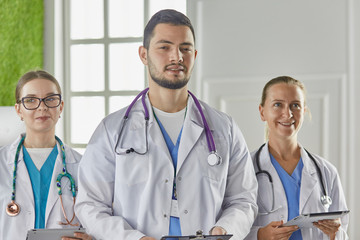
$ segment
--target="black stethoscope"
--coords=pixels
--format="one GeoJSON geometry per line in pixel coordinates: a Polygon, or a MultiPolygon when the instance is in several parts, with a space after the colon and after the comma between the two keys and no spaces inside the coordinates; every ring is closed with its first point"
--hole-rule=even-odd
{"type": "MultiPolygon", "coordinates": [[[[304,149],[308,155],[315,165],[319,176],[320,181],[323,194],[320,198],[320,200],[322,204],[325,208],[329,208],[332,203],[332,199],[331,198],[327,193],[324,183],[324,179],[319,166],[316,161],[314,157],[304,148],[304,149]]],[[[274,190],[273,181],[271,174],[267,171],[266,170],[262,170],[260,164],[259,156],[262,149],[266,144],[264,143],[257,151],[255,154],[255,162],[257,166],[258,170],[255,175],[264,174],[268,177],[270,183],[271,183],[273,198],[271,210],[266,213],[260,213],[263,214],[268,214],[274,212],[279,208],[275,209],[275,194],[274,190]]]]}
{"type": "MultiPolygon", "coordinates": [[[[145,155],[148,151],[148,138],[147,133],[149,117],[149,112],[145,102],[145,98],[147,91],[148,93],[149,88],[145,88],[142,92],[139,93],[128,107],[122,120],[119,136],[116,143],[115,148],[115,153],[119,155],[126,154],[135,153],[141,155],[145,155]],[[142,104],[144,109],[145,121],[145,133],[146,149],[144,152],[140,152],[132,148],[125,149],[124,151],[120,152],[117,150],[124,127],[124,126],[129,118],[129,114],[132,108],[137,101],[141,97],[142,104]]],[[[197,108],[201,116],[204,125],[205,133],[209,150],[209,155],[207,159],[209,165],[211,166],[220,165],[223,159],[218,155],[213,137],[210,129],[203,112],[200,104],[197,98],[189,91],[188,92],[192,97],[197,108]]]]}

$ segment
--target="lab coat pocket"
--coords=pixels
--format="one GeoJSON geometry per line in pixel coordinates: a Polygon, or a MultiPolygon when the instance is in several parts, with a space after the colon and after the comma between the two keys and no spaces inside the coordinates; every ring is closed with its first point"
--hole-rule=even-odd
{"type": "Polygon", "coordinates": [[[116,175],[119,180],[121,180],[117,183],[124,184],[130,186],[143,182],[148,180],[149,174],[149,159],[148,155],[141,155],[134,153],[124,155],[118,155],[116,158],[116,175]]]}
{"type": "Polygon", "coordinates": [[[197,155],[198,163],[202,171],[203,176],[213,182],[217,182],[226,181],[227,174],[227,170],[228,162],[226,153],[225,149],[227,144],[224,138],[214,137],[214,140],[216,144],[216,147],[218,155],[222,158],[221,163],[218,165],[211,166],[208,162],[209,150],[207,144],[207,142],[201,144],[201,147],[197,149],[197,155]]]}

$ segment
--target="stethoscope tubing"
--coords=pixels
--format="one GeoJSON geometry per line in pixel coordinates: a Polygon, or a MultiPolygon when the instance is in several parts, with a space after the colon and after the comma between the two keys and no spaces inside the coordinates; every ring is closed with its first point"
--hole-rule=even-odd
{"type": "MultiPolygon", "coordinates": [[[[149,113],[148,109],[146,105],[145,98],[146,94],[149,90],[149,88],[146,88],[138,94],[128,107],[123,118],[120,129],[118,138],[117,139],[115,146],[115,153],[119,155],[123,154],[117,150],[124,127],[125,124],[129,118],[129,115],[131,110],[139,98],[141,97],[141,99],[144,111],[146,126],[145,130],[146,146],[146,151],[142,153],[137,151],[132,148],[127,149],[125,152],[127,154],[133,152],[142,155],[146,154],[148,151],[148,146],[147,133],[147,129],[149,118],[149,113]]],[[[215,142],[212,134],[204,114],[201,107],[200,103],[193,93],[192,94],[189,90],[188,92],[192,97],[196,106],[197,107],[203,122],[204,126],[205,133],[210,154],[214,154],[220,160],[214,165],[218,165],[221,161],[221,157],[217,154],[215,142]]]]}
{"type": "MultiPolygon", "coordinates": [[[[74,203],[75,203],[76,195],[76,191],[75,182],[71,174],[67,171],[66,162],[65,148],[64,145],[60,139],[56,136],[55,137],[56,141],[60,144],[60,146],[62,154],[62,162],[63,166],[62,171],[58,176],[56,182],[59,198],[60,196],[62,210],[66,219],[67,223],[60,223],[63,224],[68,224],[72,226],[78,226],[78,224],[72,224],[72,222],[75,217],[75,211],[72,218],[70,221],[69,221],[64,210],[62,199],[61,179],[64,177],[68,178],[70,182],[71,186],[71,190],[73,198],[74,203]]],[[[9,216],[16,216],[18,215],[20,211],[20,207],[16,202],[16,182],[17,168],[21,147],[23,146],[24,142],[26,136],[24,135],[21,139],[18,145],[16,152],[14,161],[13,180],[13,187],[11,199],[11,203],[7,206],[6,212],[7,212],[9,216]]]]}
{"type": "MultiPolygon", "coordinates": [[[[324,194],[322,198],[324,198],[329,199],[330,203],[321,203],[324,205],[328,204],[331,205],[331,199],[327,193],[324,183],[324,179],[320,168],[317,162],[310,152],[308,151],[304,148],[304,149],[310,158],[313,162],[317,170],[323,194],[324,194]]],[[[256,173],[256,175],[261,174],[266,174],[268,177],[272,185],[273,183],[272,178],[270,173],[268,171],[264,170],[262,170],[260,164],[260,160],[259,156],[262,149],[266,144],[265,142],[264,144],[262,144],[255,154],[255,162],[257,166],[258,170],[256,173]]]]}

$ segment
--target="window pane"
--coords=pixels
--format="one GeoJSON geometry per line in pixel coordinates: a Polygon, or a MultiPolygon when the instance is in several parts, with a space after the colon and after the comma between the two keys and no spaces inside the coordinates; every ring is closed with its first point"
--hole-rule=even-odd
{"type": "Polygon", "coordinates": [[[131,105],[130,104],[136,96],[114,96],[109,98],[109,113],[111,113],[121,109],[129,105],[131,105]]]}
{"type": "Polygon", "coordinates": [[[110,90],[114,91],[119,90],[141,90],[145,87],[144,72],[144,66],[141,61],[138,54],[138,49],[141,43],[122,43],[120,44],[110,44],[109,49],[110,49],[109,58],[109,65],[110,90]]]}
{"type": "Polygon", "coordinates": [[[185,14],[186,14],[186,0],[170,0],[172,1],[166,0],[151,0],[149,6],[150,4],[149,11],[149,17],[150,17],[160,10],[163,9],[174,9],[185,14]]]}
{"type": "Polygon", "coordinates": [[[71,45],[70,69],[71,91],[104,91],[104,46],[101,44],[89,44],[87,45],[82,44],[78,45],[71,45]]]}
{"type": "Polygon", "coordinates": [[[71,97],[71,120],[70,118],[71,125],[71,142],[76,143],[87,144],[89,140],[96,128],[100,122],[105,116],[104,101],[104,97],[71,97]]]}
{"type": "Polygon", "coordinates": [[[109,37],[141,37],[143,33],[144,23],[144,0],[109,0],[109,37]]]}
{"type": "Polygon", "coordinates": [[[103,0],[71,0],[70,3],[70,23],[71,35],[70,35],[72,39],[98,38],[104,38],[104,31],[103,24],[104,26],[103,17],[103,0]]]}

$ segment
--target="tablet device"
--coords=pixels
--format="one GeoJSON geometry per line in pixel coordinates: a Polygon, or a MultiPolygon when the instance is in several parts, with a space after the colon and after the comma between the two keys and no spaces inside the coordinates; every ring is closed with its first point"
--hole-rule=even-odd
{"type": "Polygon", "coordinates": [[[66,236],[74,236],[74,232],[85,232],[85,228],[60,228],[56,229],[32,229],[28,231],[26,240],[50,240],[48,239],[55,240],[61,240],[61,237],[66,236]]]}
{"type": "Polygon", "coordinates": [[[228,240],[234,235],[230,234],[226,234],[228,235],[204,235],[198,236],[200,235],[180,236],[164,236],[160,239],[163,240],[194,240],[198,239],[205,240],[228,240]]]}
{"type": "Polygon", "coordinates": [[[324,220],[335,219],[340,218],[349,213],[349,209],[345,211],[327,212],[321,213],[317,213],[303,214],[296,217],[283,224],[282,226],[289,226],[296,225],[301,228],[306,228],[313,227],[313,222],[316,222],[320,220],[324,220]]]}

